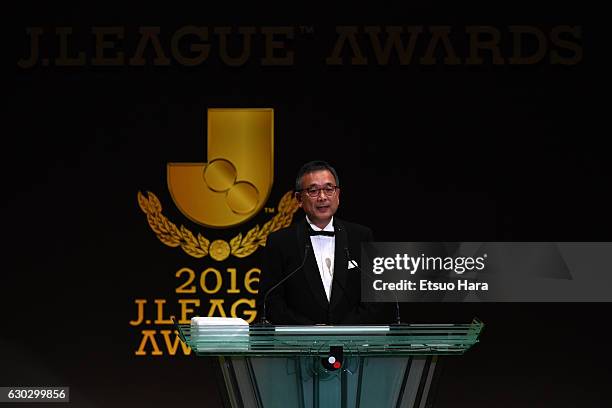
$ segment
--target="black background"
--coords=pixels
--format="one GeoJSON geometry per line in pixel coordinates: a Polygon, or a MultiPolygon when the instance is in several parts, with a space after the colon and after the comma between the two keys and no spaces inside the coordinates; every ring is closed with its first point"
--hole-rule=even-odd
{"type": "MultiPolygon", "coordinates": [[[[205,109],[217,107],[270,107],[275,109],[275,186],[268,206],[275,206],[303,162],[318,158],[330,161],[339,171],[343,189],[339,216],[371,226],[378,241],[611,241],[609,152],[605,147],[604,89],[602,31],[585,9],[515,3],[507,6],[430,4],[401,9],[305,8],[298,10],[243,8],[221,10],[200,6],[87,6],[60,9],[55,6],[26,6],[16,14],[11,39],[15,61],[29,54],[25,27],[41,26],[48,32],[58,26],[73,26],[76,43],[93,53],[91,26],[124,26],[126,53],[133,53],[139,26],[158,26],[169,32],[186,25],[221,26],[312,26],[313,34],[297,35],[290,44],[295,53],[295,65],[264,67],[258,61],[262,47],[255,45],[252,58],[242,67],[226,67],[212,50],[210,60],[197,67],[146,65],[142,67],[40,67],[17,70],[3,140],[3,224],[5,247],[2,292],[5,327],[0,338],[2,354],[0,385],[70,385],[72,406],[221,406],[207,361],[193,357],[139,358],[133,355],[138,340],[127,321],[135,317],[134,298],[167,297],[176,283],[173,276],[176,267],[194,261],[179,251],[163,246],[149,229],[136,201],[136,191],[152,190],[160,197],[169,218],[181,219],[165,188],[165,164],[174,161],[205,161],[205,109]],[[583,58],[576,66],[553,66],[546,62],[529,66],[400,66],[395,59],[386,66],[327,66],[323,60],[332,50],[337,25],[451,25],[459,29],[471,25],[491,25],[506,31],[511,24],[533,25],[544,30],[557,25],[582,25],[583,58]]],[[[404,320],[419,322],[466,322],[476,315],[487,324],[479,345],[464,356],[446,359],[436,403],[438,407],[598,407],[610,402],[607,343],[602,326],[609,321],[610,304],[590,303],[482,304],[403,304],[404,320]]],[[[248,225],[266,220],[260,215],[248,225]]]]}

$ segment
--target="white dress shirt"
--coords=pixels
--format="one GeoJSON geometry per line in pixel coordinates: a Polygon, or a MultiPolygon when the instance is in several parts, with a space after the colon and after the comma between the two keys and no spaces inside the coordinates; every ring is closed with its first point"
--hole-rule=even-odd
{"type": "MultiPolygon", "coordinates": [[[[330,301],[331,296],[334,268],[335,242],[335,236],[320,236],[310,236],[311,241],[315,257],[328,301],[330,301]]],[[[311,223],[307,215],[306,219],[310,226],[315,231],[334,231],[333,222],[333,217],[325,228],[322,229],[311,223]]]]}

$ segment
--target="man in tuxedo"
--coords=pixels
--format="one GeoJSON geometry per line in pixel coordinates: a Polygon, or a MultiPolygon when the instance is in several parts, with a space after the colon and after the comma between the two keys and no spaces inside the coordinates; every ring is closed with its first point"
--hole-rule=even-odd
{"type": "Polygon", "coordinates": [[[361,261],[361,243],[373,240],[372,230],[364,226],[340,220],[334,216],[338,208],[340,195],[339,178],[334,168],[324,161],[315,161],[304,164],[298,173],[295,186],[295,197],[306,214],[306,218],[297,220],[291,226],[268,235],[258,299],[258,314],[262,318],[264,298],[268,292],[265,317],[271,324],[349,324],[386,323],[391,320],[380,305],[362,303],[360,288],[361,272],[358,265],[361,261]]]}

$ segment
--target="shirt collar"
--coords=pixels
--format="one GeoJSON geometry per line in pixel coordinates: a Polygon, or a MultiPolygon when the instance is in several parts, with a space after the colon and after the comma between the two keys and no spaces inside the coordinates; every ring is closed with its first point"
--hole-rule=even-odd
{"type": "Polygon", "coordinates": [[[310,220],[306,214],[306,219],[312,229],[316,231],[336,231],[334,230],[333,221],[333,215],[327,226],[326,226],[322,229],[318,227],[310,221],[310,220]]]}

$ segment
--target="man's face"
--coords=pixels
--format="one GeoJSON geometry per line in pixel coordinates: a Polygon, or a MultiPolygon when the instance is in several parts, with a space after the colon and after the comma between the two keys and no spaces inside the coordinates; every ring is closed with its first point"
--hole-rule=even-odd
{"type": "Polygon", "coordinates": [[[304,175],[302,179],[302,191],[295,194],[299,205],[309,217],[310,221],[320,228],[324,228],[330,221],[337,210],[339,203],[340,190],[337,188],[331,196],[327,195],[324,190],[319,190],[315,197],[311,197],[306,190],[311,189],[321,189],[336,186],[336,182],[332,173],[328,170],[318,170],[304,175]]]}

